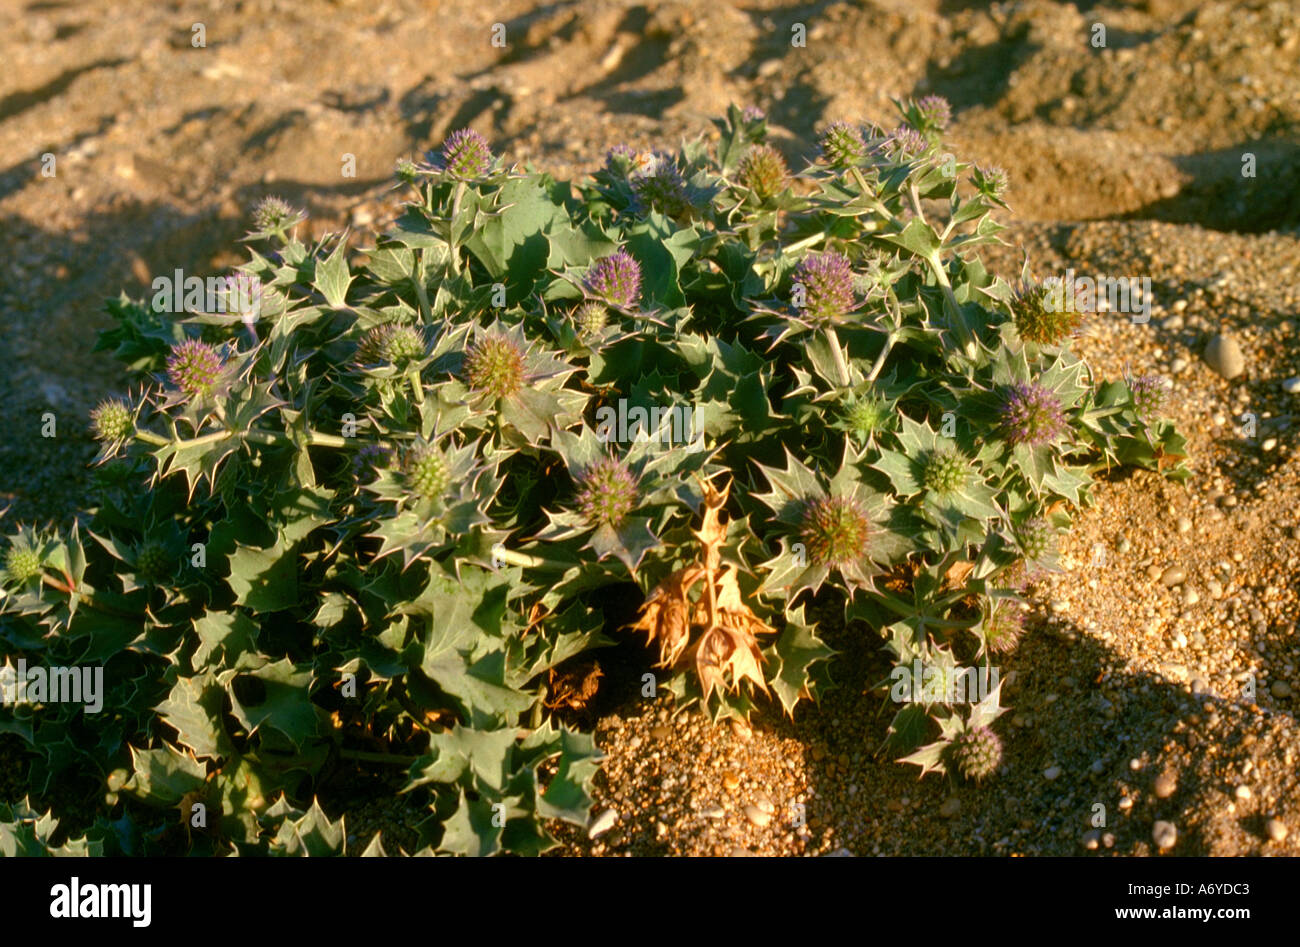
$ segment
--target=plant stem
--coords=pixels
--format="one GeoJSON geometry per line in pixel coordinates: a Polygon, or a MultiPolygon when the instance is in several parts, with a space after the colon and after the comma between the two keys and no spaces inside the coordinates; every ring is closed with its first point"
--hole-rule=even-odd
{"type": "Polygon", "coordinates": [[[452,270],[454,275],[459,275],[461,270],[458,248],[453,238],[455,225],[466,185],[464,181],[458,181],[455,186],[450,214],[448,221],[447,241],[451,256],[452,270]]]}
{"type": "Polygon", "coordinates": [[[825,331],[825,336],[831,348],[837,371],[840,377],[839,383],[841,387],[849,387],[851,383],[849,368],[846,362],[836,333],[833,327],[828,326],[825,331]]]}
{"type": "MultiPolygon", "coordinates": [[[[199,447],[207,444],[220,442],[236,436],[235,432],[222,430],[188,440],[181,439],[175,442],[149,431],[137,431],[135,435],[138,440],[161,447],[175,444],[178,449],[199,447]]],[[[308,430],[308,443],[313,446],[319,446],[340,448],[348,446],[347,439],[339,436],[325,434],[308,430]]],[[[292,443],[287,436],[261,431],[248,431],[243,436],[249,441],[265,445],[275,445],[292,443]]]]}
{"type": "Polygon", "coordinates": [[[498,543],[492,550],[492,558],[508,564],[525,568],[537,568],[561,570],[569,568],[568,564],[507,549],[498,543]]]}
{"type": "Polygon", "coordinates": [[[42,574],[42,583],[59,592],[70,596],[76,593],[79,597],[78,604],[99,612],[117,617],[141,622],[145,622],[145,615],[140,613],[133,613],[118,609],[100,602],[92,596],[84,593],[77,593],[70,583],[66,584],[54,579],[46,574],[42,574]]]}
{"type": "Polygon", "coordinates": [[[419,252],[417,270],[412,275],[412,280],[419,305],[422,322],[428,324],[432,322],[431,310],[425,285],[425,252],[422,248],[419,252]]]}

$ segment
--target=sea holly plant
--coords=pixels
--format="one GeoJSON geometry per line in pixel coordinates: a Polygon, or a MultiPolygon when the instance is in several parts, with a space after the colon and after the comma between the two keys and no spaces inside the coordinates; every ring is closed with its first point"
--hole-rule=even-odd
{"type": "Polygon", "coordinates": [[[135,853],[540,852],[554,844],[549,819],[586,824],[598,751],[578,725],[607,650],[643,632],[657,652],[657,687],[681,707],[697,703],[714,719],[743,718],[768,705],[793,716],[835,676],[834,654],[817,630],[828,613],[882,642],[899,671],[923,677],[894,707],[884,750],[932,771],[985,780],[1002,764],[998,687],[969,700],[956,685],[1006,662],[1031,628],[1024,588],[1057,562],[1059,542],[1100,471],[1136,464],[1185,480],[1183,440],[1159,413],[1168,391],[1148,376],[1099,383],[1068,347],[1077,322],[1023,276],[1019,291],[981,264],[979,248],[1001,239],[1006,174],[961,163],[942,149],[949,105],[934,97],[900,104],[896,123],[833,123],[807,161],[768,142],[761,110],[731,108],[715,136],[647,152],[616,145],[593,178],[571,183],[513,164],[474,131],[456,132],[421,161],[398,162],[402,207],[371,247],[334,235],[304,240],[303,213],[276,199],[255,209],[239,276],[261,287],[256,311],[166,313],[150,300],[113,299],[99,347],[121,359],[130,391],[93,411],[98,501],[60,530],[10,526],[0,545],[0,647],[8,666],[103,667],[105,712],[44,698],[4,706],[0,729],[24,742],[32,804],[6,810],[4,843],[135,853]],[[416,817],[413,837],[345,843],[339,789],[362,770],[380,770],[416,817]],[[54,782],[93,801],[55,824],[37,813],[54,782]]]}

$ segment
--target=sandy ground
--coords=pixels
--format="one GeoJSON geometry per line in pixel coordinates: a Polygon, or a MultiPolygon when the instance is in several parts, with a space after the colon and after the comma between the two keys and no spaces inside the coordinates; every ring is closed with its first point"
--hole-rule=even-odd
{"type": "MultiPolygon", "coordinates": [[[[955,103],[952,146],[962,157],[1004,165],[1012,178],[1013,244],[993,260],[1013,277],[1027,248],[1036,272],[1151,276],[1156,307],[1149,325],[1101,317],[1080,344],[1101,375],[1157,370],[1175,380],[1173,412],[1188,435],[1196,478],[1187,490],[1146,475],[1119,476],[1102,486],[1065,550],[1072,568],[1036,590],[1034,633],[1012,659],[1007,770],[984,787],[957,786],[874,757],[889,718],[870,689],[888,667],[870,628],[830,629],[840,689],[788,722],[765,712],[740,736],[630,700],[597,721],[609,758],[599,802],[619,817],[597,840],[566,830],[564,852],[617,853],[1151,853],[1156,820],[1176,826],[1175,854],[1300,853],[1297,604],[1300,534],[1295,395],[1281,386],[1300,372],[1300,16],[1291,2],[974,3],[951,0],[788,3],[261,1],[191,3],[43,1],[0,8],[0,239],[5,263],[0,278],[0,499],[13,519],[62,519],[79,503],[93,446],[84,431],[89,408],[122,383],[113,360],[91,352],[106,296],[141,294],[156,272],[217,273],[240,259],[236,243],[255,200],[273,192],[310,209],[315,233],[351,226],[358,246],[396,210],[387,192],[394,160],[435,146],[450,129],[472,125],[512,158],[567,175],[595,168],[609,145],[666,143],[708,132],[708,119],[733,101],[767,109],[775,142],[793,162],[811,154],[816,130],[836,119],[891,120],[890,97],[940,92],[955,103]],[[1206,339],[1225,330],[1241,341],[1247,371],[1227,382],[1201,360],[1206,339]],[[44,413],[56,414],[58,437],[39,436],[44,413]],[[1242,413],[1258,419],[1255,437],[1243,434],[1242,413]],[[1241,695],[1253,675],[1256,702],[1241,695]]],[[[405,813],[356,799],[348,822],[401,837],[405,813]]]]}

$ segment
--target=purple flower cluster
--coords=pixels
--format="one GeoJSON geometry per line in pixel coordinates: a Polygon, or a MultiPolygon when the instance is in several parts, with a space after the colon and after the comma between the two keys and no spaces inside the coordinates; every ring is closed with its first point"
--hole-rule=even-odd
{"type": "Polygon", "coordinates": [[[984,166],[976,165],[972,174],[972,182],[979,192],[988,197],[999,198],[1006,192],[1009,183],[1007,172],[1002,168],[995,166],[984,166]]]}
{"type": "Polygon", "coordinates": [[[679,216],[691,207],[685,180],[671,156],[660,152],[656,152],[646,158],[644,166],[629,176],[630,183],[636,198],[638,212],[644,214],[655,211],[670,217],[679,216]]]}
{"type": "Polygon", "coordinates": [[[747,122],[753,122],[760,121],[766,118],[766,114],[764,110],[756,106],[745,106],[742,112],[742,119],[747,122]]]}
{"type": "Polygon", "coordinates": [[[607,150],[605,158],[605,168],[610,171],[615,170],[615,165],[621,161],[632,162],[636,156],[636,150],[625,144],[617,144],[607,150]]]}
{"type": "Polygon", "coordinates": [[[928,127],[941,131],[947,128],[952,119],[952,112],[951,105],[947,99],[939,95],[927,95],[916,102],[917,109],[921,117],[928,127]]]}
{"type": "Polygon", "coordinates": [[[1129,382],[1134,408],[1139,418],[1145,423],[1149,423],[1156,418],[1164,405],[1168,394],[1164,379],[1156,375],[1146,374],[1133,379],[1129,382]]]}
{"type": "Polygon", "coordinates": [[[635,259],[623,249],[600,260],[591,266],[586,277],[586,285],[590,293],[614,306],[631,307],[636,305],[640,298],[641,270],[635,259]]]}
{"type": "Polygon", "coordinates": [[[794,284],[803,289],[803,303],[800,307],[806,319],[815,323],[827,323],[843,317],[857,307],[857,301],[851,264],[847,257],[837,252],[829,251],[806,255],[794,272],[794,284]]]}
{"type": "Polygon", "coordinates": [[[215,346],[198,340],[190,339],[173,346],[166,363],[168,376],[172,384],[191,399],[212,395],[221,376],[224,364],[221,354],[215,346]]]}
{"type": "Polygon", "coordinates": [[[461,129],[454,132],[444,141],[441,151],[439,166],[454,178],[467,181],[483,177],[491,168],[493,157],[488,143],[484,137],[473,129],[461,129]]]}
{"type": "Polygon", "coordinates": [[[886,149],[895,160],[900,162],[912,160],[925,154],[929,147],[929,143],[923,135],[906,124],[897,127],[884,143],[886,149]]]}
{"type": "Polygon", "coordinates": [[[622,461],[612,457],[606,457],[596,461],[584,469],[578,478],[578,489],[576,504],[579,511],[592,525],[605,525],[618,528],[638,503],[637,478],[622,461]]]}
{"type": "Polygon", "coordinates": [[[1030,446],[1038,446],[1055,440],[1065,428],[1065,418],[1059,399],[1052,390],[1036,383],[1016,382],[1009,387],[1000,408],[1000,426],[1003,437],[1013,445],[1026,444],[1030,446]]]}

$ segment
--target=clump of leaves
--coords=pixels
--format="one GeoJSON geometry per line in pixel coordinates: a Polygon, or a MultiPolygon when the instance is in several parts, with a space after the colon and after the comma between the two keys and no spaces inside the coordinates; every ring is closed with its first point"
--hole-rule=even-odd
{"type": "MultiPolygon", "coordinates": [[[[1155,383],[1097,382],[1068,348],[1070,325],[1022,313],[1024,299],[980,263],[977,249],[998,239],[1005,174],[955,162],[940,148],[946,102],[901,103],[897,129],[832,125],[815,160],[793,173],[767,144],[763,113],[733,108],[718,124],[719,139],[646,154],[616,147],[592,180],[570,183],[510,166],[476,133],[456,133],[422,163],[398,163],[408,200],[387,232],[356,254],[336,236],[305,244],[296,234],[302,215],[279,201],[259,206],[242,275],[263,287],[257,313],[172,313],[123,297],[108,304],[118,324],[99,343],[122,359],[141,394],[96,409],[101,501],[59,534],[21,529],[4,540],[0,632],[6,654],[48,665],[104,665],[106,714],[69,704],[5,708],[4,728],[30,744],[32,792],[75,778],[107,801],[85,837],[114,851],[342,852],[345,833],[314,802],[348,766],[401,766],[407,803],[423,810],[419,845],[447,853],[539,852],[552,844],[544,819],[585,823],[597,753],[591,739],[556,722],[546,711],[588,701],[600,675],[569,686],[570,662],[611,643],[597,596],[618,586],[645,596],[636,627],[658,645],[664,690],[718,718],[742,718],[771,696],[789,713],[824,686],[832,655],[806,614],[813,593],[879,634],[899,667],[926,666],[946,681],[1007,656],[1024,631],[1014,588],[1055,561],[1054,538],[1085,503],[1096,471],[1132,463],[1185,479],[1183,441],[1160,416],[1155,383]],[[211,814],[207,830],[181,820],[199,799],[211,814]]],[[[886,749],[923,767],[984,778],[994,769],[998,688],[972,704],[927,697],[897,707],[886,749]]],[[[40,839],[40,818],[24,808],[2,838],[40,839]]]]}

